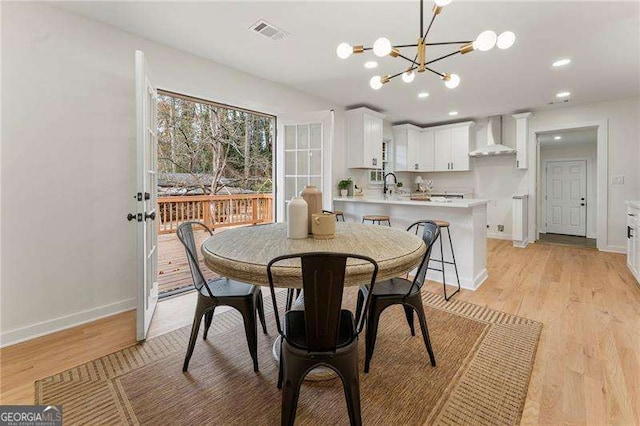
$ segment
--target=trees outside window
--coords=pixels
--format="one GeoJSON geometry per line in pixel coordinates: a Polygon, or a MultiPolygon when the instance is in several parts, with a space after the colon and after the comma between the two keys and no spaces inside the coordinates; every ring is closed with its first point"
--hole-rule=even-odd
{"type": "Polygon", "coordinates": [[[158,102],[158,168],[160,187],[160,195],[185,195],[251,193],[271,193],[273,184],[272,177],[273,150],[275,131],[275,119],[271,116],[255,113],[188,98],[161,93],[158,102]]]}

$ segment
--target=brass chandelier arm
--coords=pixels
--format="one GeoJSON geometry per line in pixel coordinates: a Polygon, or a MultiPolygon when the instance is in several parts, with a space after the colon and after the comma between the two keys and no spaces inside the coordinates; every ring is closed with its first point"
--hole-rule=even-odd
{"type": "Polygon", "coordinates": [[[458,41],[442,42],[424,43],[428,46],[448,45],[455,44],[466,44],[471,43],[474,41],[472,40],[470,41],[458,41]]]}

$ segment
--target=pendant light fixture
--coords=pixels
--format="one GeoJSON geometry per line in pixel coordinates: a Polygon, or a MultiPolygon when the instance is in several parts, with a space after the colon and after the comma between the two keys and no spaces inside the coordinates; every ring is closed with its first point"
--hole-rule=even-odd
{"type": "Polygon", "coordinates": [[[434,0],[431,19],[425,31],[424,26],[424,0],[420,0],[420,29],[418,41],[414,44],[393,45],[389,39],[385,37],[378,38],[371,47],[365,47],[361,45],[352,46],[347,43],[342,43],[337,46],[336,53],[339,58],[346,59],[353,54],[358,54],[371,50],[377,57],[384,57],[389,56],[406,60],[409,64],[407,68],[393,75],[375,76],[370,79],[370,87],[375,90],[382,88],[384,84],[400,75],[405,83],[411,83],[415,77],[415,72],[421,73],[428,71],[439,76],[443,80],[446,88],[453,89],[459,86],[461,79],[456,73],[447,73],[434,70],[430,65],[457,54],[466,54],[476,50],[485,52],[497,46],[501,50],[507,49],[515,43],[516,35],[510,31],[503,32],[499,35],[490,30],[484,31],[477,36],[475,40],[439,42],[426,42],[427,36],[436,18],[442,11],[444,7],[450,4],[452,0],[434,0]],[[427,55],[427,46],[441,46],[443,45],[461,45],[457,50],[448,54],[428,60],[427,55]],[[401,49],[414,49],[418,49],[413,58],[402,53],[401,49]]]}

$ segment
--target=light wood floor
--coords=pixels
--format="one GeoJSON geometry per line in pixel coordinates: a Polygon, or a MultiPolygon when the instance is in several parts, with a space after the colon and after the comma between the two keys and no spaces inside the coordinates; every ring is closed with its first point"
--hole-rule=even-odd
{"type": "MultiPolygon", "coordinates": [[[[488,257],[490,278],[476,292],[462,291],[456,298],[540,321],[544,326],[522,420],[523,424],[640,424],[640,288],[626,268],[624,256],[572,247],[536,244],[526,249],[513,248],[508,241],[490,240],[488,257]]],[[[33,381],[133,344],[135,323],[134,314],[129,312],[90,324],[0,350],[1,382],[0,404],[33,403],[33,381]]],[[[194,306],[194,293],[160,302],[152,325],[151,334],[157,335],[191,323],[194,306]]],[[[442,292],[440,283],[427,283],[428,291],[442,292]]]]}

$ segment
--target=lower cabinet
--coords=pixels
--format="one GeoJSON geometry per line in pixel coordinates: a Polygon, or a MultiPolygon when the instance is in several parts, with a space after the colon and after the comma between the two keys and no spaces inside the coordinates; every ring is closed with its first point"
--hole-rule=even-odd
{"type": "Polygon", "coordinates": [[[638,282],[640,283],[640,209],[629,206],[627,212],[627,265],[638,282]]]}

